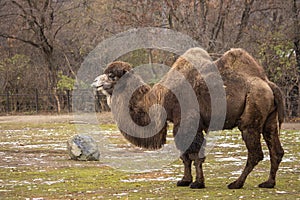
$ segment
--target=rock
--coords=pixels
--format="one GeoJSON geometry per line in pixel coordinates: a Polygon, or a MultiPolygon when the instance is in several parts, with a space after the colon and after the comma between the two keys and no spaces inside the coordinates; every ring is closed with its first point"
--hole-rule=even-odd
{"type": "Polygon", "coordinates": [[[98,161],[100,156],[100,153],[97,144],[94,139],[90,136],[86,135],[76,135],[67,141],[67,149],[70,156],[72,160],[89,161],[98,161]]]}

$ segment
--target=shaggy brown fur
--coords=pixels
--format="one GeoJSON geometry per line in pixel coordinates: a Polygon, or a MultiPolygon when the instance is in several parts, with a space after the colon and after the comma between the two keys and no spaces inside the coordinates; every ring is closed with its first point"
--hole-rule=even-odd
{"type": "MultiPolygon", "coordinates": [[[[182,121],[188,122],[198,118],[196,116],[200,114],[198,131],[193,141],[188,149],[182,148],[181,141],[175,139],[176,146],[182,153],[181,158],[184,164],[184,175],[181,181],[176,184],[179,186],[189,186],[192,188],[201,188],[205,187],[202,166],[204,159],[203,152],[199,153],[204,141],[203,131],[207,131],[211,118],[211,103],[209,90],[205,82],[205,78],[213,77],[215,72],[211,72],[209,69],[211,62],[207,53],[197,47],[189,50],[176,61],[170,70],[161,81],[152,87],[148,86],[139,78],[134,77],[129,64],[120,61],[109,64],[103,74],[107,77],[106,84],[111,85],[107,89],[111,95],[111,90],[118,91],[113,103],[112,107],[124,104],[122,100],[124,97],[122,91],[134,83],[129,81],[139,82],[142,86],[137,89],[133,94],[129,102],[129,109],[132,120],[139,126],[147,126],[151,121],[148,113],[151,106],[155,104],[162,105],[166,112],[168,122],[174,123],[173,135],[176,136],[177,132],[180,127],[182,121]],[[182,82],[173,75],[174,70],[184,75],[185,79],[189,81],[197,97],[199,103],[200,113],[191,112],[185,119],[181,119],[181,109],[178,100],[172,91],[181,86],[182,82]],[[202,55],[204,65],[200,74],[196,68],[185,58],[197,58],[198,55],[202,55]],[[193,183],[193,178],[191,172],[191,166],[193,160],[196,170],[196,179],[193,183]],[[116,84],[122,76],[123,84],[116,89],[116,84]],[[169,84],[170,88],[164,86],[169,84]]],[[[248,156],[247,163],[240,177],[235,181],[227,186],[232,189],[242,188],[248,175],[263,157],[260,140],[261,134],[266,142],[270,152],[271,167],[269,179],[258,186],[270,189],[275,186],[275,177],[280,163],[283,156],[283,151],[279,139],[279,126],[283,121],[284,114],[283,105],[283,99],[279,88],[273,83],[268,80],[263,69],[248,53],[241,49],[232,49],[224,54],[221,58],[214,62],[218,69],[223,80],[226,93],[227,105],[226,117],[223,129],[231,129],[237,126],[242,133],[242,137],[248,150],[248,156]]],[[[139,135],[134,137],[129,134],[124,132],[120,126],[123,122],[117,121],[122,133],[131,143],[144,148],[156,149],[162,147],[166,141],[167,122],[158,122],[161,128],[157,134],[151,137],[146,137],[142,131],[139,135]]],[[[185,126],[185,134],[189,133],[189,126],[185,126]]]]}

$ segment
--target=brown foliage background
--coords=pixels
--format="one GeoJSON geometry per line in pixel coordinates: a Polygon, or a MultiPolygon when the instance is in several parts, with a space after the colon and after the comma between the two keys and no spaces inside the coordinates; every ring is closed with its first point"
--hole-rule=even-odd
{"type": "MultiPolygon", "coordinates": [[[[45,102],[53,104],[53,108],[59,111],[62,106],[60,92],[69,89],[68,80],[76,78],[76,74],[85,56],[103,40],[123,31],[133,28],[146,27],[161,27],[171,29],[188,35],[197,41],[212,55],[219,55],[234,47],[241,47],[248,51],[260,62],[267,72],[270,79],[280,86],[285,96],[288,116],[300,116],[299,95],[300,55],[300,0],[294,0],[283,1],[279,0],[172,0],[153,1],[147,0],[77,0],[59,0],[55,1],[47,0],[1,0],[0,5],[0,94],[8,91],[12,94],[19,93],[31,93],[37,89],[41,93],[52,93],[52,100],[46,98],[45,102]]],[[[153,49],[144,49],[124,55],[122,59],[137,65],[148,63],[157,63],[171,65],[175,60],[177,55],[153,49]]],[[[4,103],[5,99],[1,99],[0,103],[4,103]]]]}

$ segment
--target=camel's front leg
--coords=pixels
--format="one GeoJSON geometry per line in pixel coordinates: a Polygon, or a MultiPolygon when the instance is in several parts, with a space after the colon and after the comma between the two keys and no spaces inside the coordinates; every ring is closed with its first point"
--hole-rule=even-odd
{"type": "Polygon", "coordinates": [[[195,182],[193,182],[190,186],[190,188],[195,189],[205,188],[204,177],[204,176],[202,165],[203,161],[204,163],[205,158],[199,158],[198,155],[194,161],[194,164],[196,172],[196,178],[195,182]]]}
{"type": "Polygon", "coordinates": [[[192,161],[187,154],[183,154],[180,158],[182,159],[184,166],[184,175],[182,179],[183,180],[181,180],[177,182],[177,186],[189,186],[192,182],[193,179],[191,169],[191,165],[192,161]]]}
{"type": "Polygon", "coordinates": [[[246,144],[246,146],[248,150],[248,157],[246,165],[242,173],[239,178],[235,181],[229,184],[228,187],[230,189],[237,189],[242,188],[248,175],[258,163],[262,160],[263,160],[263,152],[261,147],[260,138],[260,132],[250,128],[246,129],[248,130],[243,130],[242,133],[243,139],[246,144]]]}

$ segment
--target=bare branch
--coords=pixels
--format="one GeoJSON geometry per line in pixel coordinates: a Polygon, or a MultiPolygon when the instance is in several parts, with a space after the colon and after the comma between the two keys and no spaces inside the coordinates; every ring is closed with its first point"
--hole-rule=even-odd
{"type": "Polygon", "coordinates": [[[0,37],[13,39],[18,40],[25,43],[32,45],[33,47],[40,48],[40,45],[32,41],[28,40],[15,36],[2,33],[0,33],[0,37]]]}
{"type": "Polygon", "coordinates": [[[272,10],[282,9],[282,7],[278,7],[276,6],[274,7],[270,7],[260,8],[254,9],[250,11],[250,14],[252,14],[256,12],[262,12],[272,10]]]}
{"type": "Polygon", "coordinates": [[[67,63],[68,69],[69,67],[69,70],[71,73],[75,78],[77,81],[77,76],[73,69],[72,68],[71,64],[70,63],[69,59],[65,52],[62,52],[64,56],[67,63]]]}
{"type": "Polygon", "coordinates": [[[66,25],[70,23],[71,22],[70,18],[69,20],[57,28],[58,29],[54,32],[53,39],[55,39],[60,30],[66,25]]]}
{"type": "Polygon", "coordinates": [[[17,2],[13,0],[12,3],[13,4],[17,6],[24,14],[25,15],[27,15],[27,13],[23,7],[23,6],[18,3],[17,2]]]}

